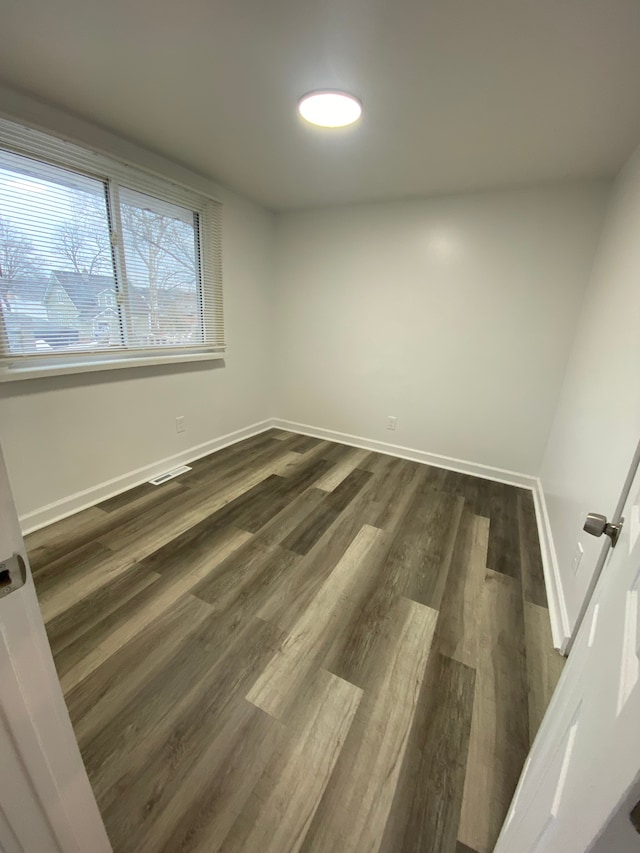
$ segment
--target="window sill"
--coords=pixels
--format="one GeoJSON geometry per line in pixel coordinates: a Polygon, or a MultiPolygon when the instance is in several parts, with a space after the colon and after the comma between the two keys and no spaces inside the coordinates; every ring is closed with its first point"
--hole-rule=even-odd
{"type": "Polygon", "coordinates": [[[59,376],[73,374],[128,368],[207,361],[224,359],[226,353],[218,351],[212,352],[173,353],[163,355],[135,356],[107,359],[89,359],[80,361],[18,366],[0,365],[0,382],[6,382],[59,376]]]}

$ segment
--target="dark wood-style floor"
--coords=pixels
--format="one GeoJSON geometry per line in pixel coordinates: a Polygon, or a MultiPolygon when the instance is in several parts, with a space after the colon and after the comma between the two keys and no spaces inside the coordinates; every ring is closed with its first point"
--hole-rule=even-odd
{"type": "Polygon", "coordinates": [[[267,851],[487,853],[492,850],[532,740],[563,664],[552,648],[532,498],[526,490],[295,434],[270,431],[197,461],[190,472],[160,487],[142,486],[27,537],[34,576],[56,664],[87,770],[116,853],[267,851]]]}

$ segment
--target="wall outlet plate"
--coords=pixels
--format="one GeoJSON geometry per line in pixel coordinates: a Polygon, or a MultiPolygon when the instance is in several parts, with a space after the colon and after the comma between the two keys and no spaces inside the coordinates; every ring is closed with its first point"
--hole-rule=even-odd
{"type": "Polygon", "coordinates": [[[397,421],[397,417],[395,416],[388,416],[387,423],[387,429],[390,430],[394,430],[396,429],[397,421]]]}
{"type": "Polygon", "coordinates": [[[176,417],[176,429],[177,433],[181,433],[185,431],[185,420],[184,416],[178,416],[180,417],[176,417]]]}

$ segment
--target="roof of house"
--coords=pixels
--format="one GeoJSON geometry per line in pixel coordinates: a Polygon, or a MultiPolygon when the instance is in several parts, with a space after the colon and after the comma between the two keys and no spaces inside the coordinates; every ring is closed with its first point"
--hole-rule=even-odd
{"type": "MultiPolygon", "coordinates": [[[[98,296],[106,290],[115,291],[115,282],[112,276],[83,274],[79,273],[54,271],[51,275],[49,286],[55,281],[63,288],[79,313],[80,319],[87,320],[93,319],[105,310],[105,306],[100,304],[98,296]]],[[[195,311],[196,297],[194,291],[186,292],[179,288],[159,289],[157,293],[158,306],[162,309],[175,305],[177,299],[189,303],[193,302],[193,307],[195,311]]],[[[149,308],[149,288],[134,285],[130,283],[128,289],[128,296],[132,309],[136,312],[146,313],[149,308]]]]}
{"type": "Polygon", "coordinates": [[[112,276],[104,275],[92,275],[81,273],[62,271],[54,271],[51,275],[51,281],[55,280],[65,291],[72,302],[83,318],[91,318],[98,314],[101,310],[98,300],[98,295],[107,289],[115,289],[115,282],[112,276]]]}

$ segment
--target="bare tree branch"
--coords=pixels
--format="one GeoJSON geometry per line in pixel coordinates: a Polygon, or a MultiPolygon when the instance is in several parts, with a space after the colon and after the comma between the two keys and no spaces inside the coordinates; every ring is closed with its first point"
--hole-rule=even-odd
{"type": "Polygon", "coordinates": [[[112,273],[112,262],[105,202],[98,197],[85,194],[73,199],[72,206],[72,217],[57,228],[57,247],[61,254],[68,259],[76,273],[95,275],[112,273]]]}
{"type": "Polygon", "coordinates": [[[0,216],[0,299],[4,304],[6,309],[11,310],[8,299],[12,284],[17,279],[26,278],[35,273],[39,267],[38,260],[38,255],[32,243],[20,230],[13,226],[8,218],[0,216]]]}

